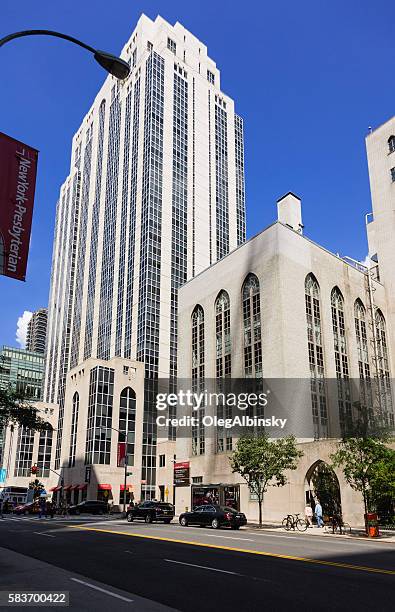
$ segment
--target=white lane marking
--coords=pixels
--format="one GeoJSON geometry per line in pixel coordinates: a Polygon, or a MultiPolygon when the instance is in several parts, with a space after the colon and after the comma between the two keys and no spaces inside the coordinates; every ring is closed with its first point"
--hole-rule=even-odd
{"type": "Polygon", "coordinates": [[[133,600],[125,597],[118,594],[102,588],[96,585],[80,580],[76,578],[71,578],[71,580],[78,583],[104,593],[113,597],[117,598],[126,602],[131,603],[133,602],[133,600]]]}
{"type": "Polygon", "coordinates": [[[55,536],[48,534],[44,532],[33,532],[34,534],[41,535],[48,537],[55,538],[55,536]]]}
{"type": "Polygon", "coordinates": [[[255,540],[249,538],[245,538],[230,536],[221,535],[213,534],[204,534],[204,537],[211,537],[229,539],[234,540],[253,541],[255,540]]]}
{"type": "Polygon", "coordinates": [[[131,551],[128,550],[124,551],[124,553],[131,554],[135,554],[131,551]]]}
{"type": "Polygon", "coordinates": [[[194,564],[167,559],[164,559],[164,561],[177,564],[193,567],[206,570],[219,572],[222,573],[240,576],[244,575],[234,572],[220,569],[211,567],[194,564]]]}

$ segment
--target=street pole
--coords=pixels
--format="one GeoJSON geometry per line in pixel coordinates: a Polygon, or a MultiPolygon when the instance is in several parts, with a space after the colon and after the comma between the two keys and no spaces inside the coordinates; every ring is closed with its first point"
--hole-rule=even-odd
{"type": "MultiPolygon", "coordinates": [[[[128,453],[126,452],[124,462],[125,462],[124,479],[124,490],[123,509],[123,513],[126,514],[126,492],[127,478],[128,458],[128,453]]],[[[126,444],[126,451],[127,451],[127,442],[126,444]]]]}
{"type": "Polygon", "coordinates": [[[71,36],[61,33],[49,30],[27,30],[10,34],[0,39],[0,47],[9,42],[15,39],[29,36],[40,35],[50,36],[63,39],[73,43],[87,50],[93,54],[96,61],[108,72],[117,78],[123,80],[129,76],[130,72],[130,67],[127,62],[116,56],[94,48],[79,40],[71,36]]]}

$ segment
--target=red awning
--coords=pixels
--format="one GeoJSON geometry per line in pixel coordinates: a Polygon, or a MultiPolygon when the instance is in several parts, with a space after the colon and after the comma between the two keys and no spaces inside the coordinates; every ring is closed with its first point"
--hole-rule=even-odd
{"type": "Polygon", "coordinates": [[[50,487],[49,492],[55,492],[60,490],[61,488],[61,486],[56,486],[51,488],[50,487]]]}
{"type": "Polygon", "coordinates": [[[88,484],[86,483],[84,484],[82,484],[78,486],[78,490],[86,490],[88,486],[88,484]]]}
{"type": "Polygon", "coordinates": [[[112,490],[112,488],[111,484],[98,484],[98,490],[112,490]]]}
{"type": "Polygon", "coordinates": [[[64,486],[63,490],[66,491],[68,491],[72,489],[72,485],[66,485],[68,486],[64,486]]]}
{"type": "Polygon", "coordinates": [[[76,485],[72,485],[70,489],[71,490],[73,491],[79,489],[80,484],[79,486],[79,484],[74,484],[76,485]]]}
{"type": "MultiPolygon", "coordinates": [[[[129,484],[126,485],[126,489],[126,490],[130,490],[133,489],[133,485],[129,484]]],[[[121,484],[120,487],[120,491],[124,491],[125,489],[125,485],[123,484],[121,484]]]]}

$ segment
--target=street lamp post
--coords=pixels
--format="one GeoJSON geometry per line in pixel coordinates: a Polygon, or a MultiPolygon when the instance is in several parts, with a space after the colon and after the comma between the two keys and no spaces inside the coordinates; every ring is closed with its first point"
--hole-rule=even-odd
{"type": "Polygon", "coordinates": [[[73,37],[62,33],[48,30],[27,30],[10,34],[0,39],[0,47],[9,42],[15,39],[28,36],[41,35],[51,36],[63,39],[73,43],[87,50],[93,54],[96,61],[108,72],[120,80],[126,79],[130,72],[130,68],[128,63],[122,59],[116,56],[101,50],[96,49],[73,37]]]}

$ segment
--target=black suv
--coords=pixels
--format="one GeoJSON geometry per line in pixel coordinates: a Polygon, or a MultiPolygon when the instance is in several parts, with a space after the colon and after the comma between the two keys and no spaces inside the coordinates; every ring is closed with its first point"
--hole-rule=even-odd
{"type": "Polygon", "coordinates": [[[224,525],[236,530],[247,523],[245,514],[238,512],[234,509],[229,507],[224,507],[216,505],[204,505],[195,507],[192,512],[185,512],[180,515],[179,521],[182,526],[195,525],[207,526],[211,525],[212,528],[217,529],[224,525]]]}
{"type": "Polygon", "coordinates": [[[174,517],[174,506],[169,503],[154,501],[145,501],[140,504],[133,506],[129,506],[128,508],[126,517],[128,522],[132,522],[134,520],[143,520],[147,523],[151,523],[154,521],[162,521],[167,524],[171,522],[174,517]]]}
{"type": "Polygon", "coordinates": [[[88,500],[78,503],[80,504],[69,506],[69,514],[79,514],[83,513],[96,514],[101,515],[109,513],[109,507],[107,502],[94,500],[88,500]]]}

